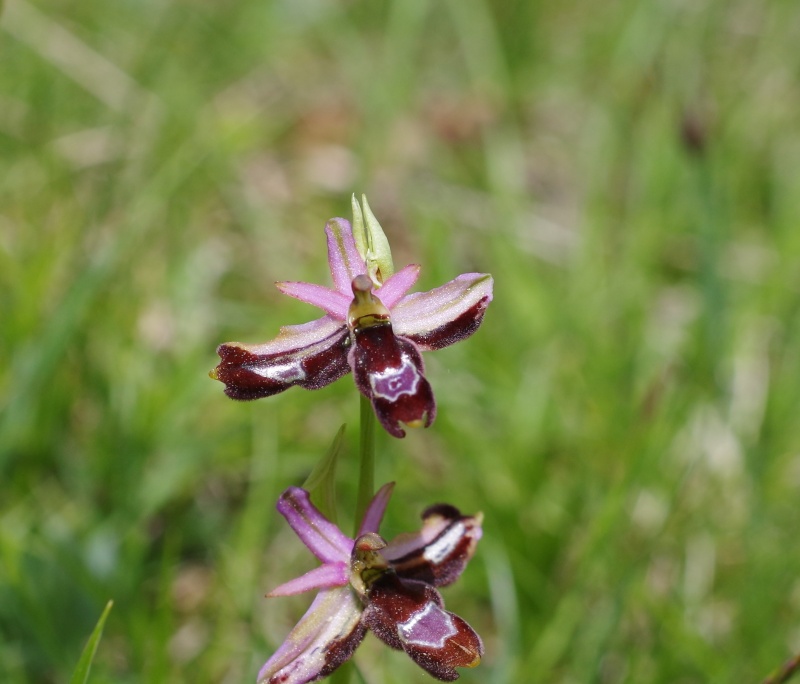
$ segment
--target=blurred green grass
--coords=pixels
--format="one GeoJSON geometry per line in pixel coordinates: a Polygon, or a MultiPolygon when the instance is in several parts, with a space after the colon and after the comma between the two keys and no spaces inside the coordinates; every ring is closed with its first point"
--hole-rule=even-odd
{"type": "MultiPolygon", "coordinates": [[[[329,216],[349,215],[349,193],[363,191],[392,239],[397,263],[422,262],[421,290],[473,269],[494,273],[497,292],[482,329],[468,342],[426,358],[440,406],[435,427],[397,442],[380,435],[378,478],[399,483],[384,529],[388,535],[413,527],[423,506],[442,499],[486,515],[486,533],[475,562],[444,598],[485,636],[488,656],[464,682],[757,682],[800,646],[800,496],[800,235],[799,6],[790,0],[640,3],[458,0],[377,3],[294,0],[84,2],[7,0],[0,24],[0,501],[0,682],[66,682],[107,599],[115,600],[90,678],[95,682],[249,682],[307,605],[308,597],[267,601],[262,594],[313,563],[273,510],[284,486],[301,483],[344,421],[351,450],[340,466],[339,504],[354,500],[357,405],[351,381],[246,405],[230,402],[206,375],[222,340],[260,341],[315,314],[273,290],[275,279],[320,280],[327,274],[321,229],[329,216]]],[[[356,658],[370,682],[420,681],[425,677],[403,654],[391,653],[369,639],[356,658]]]]}

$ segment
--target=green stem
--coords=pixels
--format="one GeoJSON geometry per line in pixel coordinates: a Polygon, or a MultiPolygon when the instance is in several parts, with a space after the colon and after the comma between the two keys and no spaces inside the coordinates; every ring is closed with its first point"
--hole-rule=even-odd
{"type": "Polygon", "coordinates": [[[358,491],[355,522],[355,534],[357,534],[361,521],[374,494],[375,432],[376,421],[370,401],[361,394],[360,399],[360,449],[359,486],[358,491]]]}
{"type": "MultiPolygon", "coordinates": [[[[359,481],[356,510],[354,535],[358,534],[358,530],[367,508],[374,494],[375,430],[376,421],[370,401],[360,394],[360,410],[359,481]]],[[[347,661],[330,675],[329,681],[333,684],[352,684],[357,681],[365,682],[352,661],[347,661]]]]}
{"type": "Polygon", "coordinates": [[[800,655],[797,655],[786,663],[780,668],[765,679],[761,684],[783,684],[800,671],[800,655]]]}

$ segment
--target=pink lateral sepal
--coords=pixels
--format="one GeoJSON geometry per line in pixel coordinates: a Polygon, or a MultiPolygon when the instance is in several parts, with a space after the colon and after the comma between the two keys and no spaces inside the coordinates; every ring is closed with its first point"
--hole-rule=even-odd
{"type": "Polygon", "coordinates": [[[278,586],[266,595],[270,598],[274,597],[294,595],[316,589],[326,589],[349,584],[349,565],[343,561],[333,563],[326,563],[298,577],[278,586]]]}

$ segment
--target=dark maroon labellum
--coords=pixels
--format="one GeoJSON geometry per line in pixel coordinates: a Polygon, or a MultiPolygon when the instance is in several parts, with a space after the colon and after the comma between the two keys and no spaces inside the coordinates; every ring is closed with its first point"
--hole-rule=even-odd
{"type": "Polygon", "coordinates": [[[457,667],[473,667],[479,664],[483,653],[483,645],[477,633],[460,617],[444,609],[442,598],[434,587],[420,581],[400,579],[394,572],[387,572],[372,583],[367,593],[367,604],[362,620],[380,639],[393,648],[403,650],[420,666],[439,680],[452,681],[458,679],[457,667]]]}
{"type": "Polygon", "coordinates": [[[409,340],[394,334],[391,323],[386,321],[366,327],[355,327],[353,331],[354,346],[350,353],[356,383],[360,391],[371,400],[376,415],[385,429],[396,438],[405,436],[404,425],[412,427],[429,426],[435,417],[435,403],[430,385],[423,375],[424,367],[421,355],[415,344],[409,340]]]}

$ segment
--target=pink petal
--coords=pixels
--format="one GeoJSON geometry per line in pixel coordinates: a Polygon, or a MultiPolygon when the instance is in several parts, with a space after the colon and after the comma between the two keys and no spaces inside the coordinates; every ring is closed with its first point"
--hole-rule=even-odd
{"type": "Polygon", "coordinates": [[[304,684],[325,677],[350,658],[367,631],[361,624],[362,606],[348,585],[320,592],[304,615],[277,651],[264,665],[258,675],[258,684],[304,684]]]}
{"type": "Polygon", "coordinates": [[[393,482],[382,486],[375,495],[368,506],[358,532],[358,537],[369,532],[378,532],[382,519],[391,496],[394,486],[393,482]]]}
{"type": "Polygon", "coordinates": [[[282,327],[279,336],[272,341],[258,345],[250,345],[234,342],[221,345],[217,351],[222,360],[212,372],[210,376],[226,384],[225,393],[236,400],[249,400],[274,395],[296,385],[309,389],[319,389],[345,375],[350,369],[347,360],[348,330],[341,322],[326,316],[306,324],[282,327]]]}
{"type": "Polygon", "coordinates": [[[287,596],[301,593],[315,589],[326,589],[349,584],[349,564],[342,562],[336,563],[326,563],[308,572],[303,575],[281,585],[269,592],[268,597],[287,596]]]}
{"type": "Polygon", "coordinates": [[[388,308],[391,309],[397,304],[414,284],[418,278],[420,270],[420,266],[416,264],[412,264],[405,267],[390,277],[375,293],[383,304],[388,308]]]}
{"type": "Polygon", "coordinates": [[[392,310],[392,321],[396,334],[412,339],[423,351],[439,349],[464,339],[478,329],[488,304],[492,301],[493,279],[489,274],[469,273],[459,276],[446,284],[428,292],[411,294],[402,299],[392,310]]]}
{"type": "Polygon", "coordinates": [[[334,284],[338,291],[348,297],[348,303],[352,296],[351,283],[356,276],[368,273],[364,260],[357,251],[350,223],[342,218],[334,218],[329,220],[326,226],[329,265],[334,284]]]}
{"type": "Polygon", "coordinates": [[[332,523],[311,503],[308,492],[298,487],[289,487],[279,498],[277,508],[295,532],[314,555],[324,563],[349,563],[354,543],[353,539],[348,537],[332,523]]]}
{"type": "Polygon", "coordinates": [[[347,316],[349,306],[352,300],[352,292],[349,297],[337,291],[320,285],[302,282],[285,281],[276,283],[276,287],[283,293],[290,296],[323,309],[334,319],[344,321],[347,316]]]}

